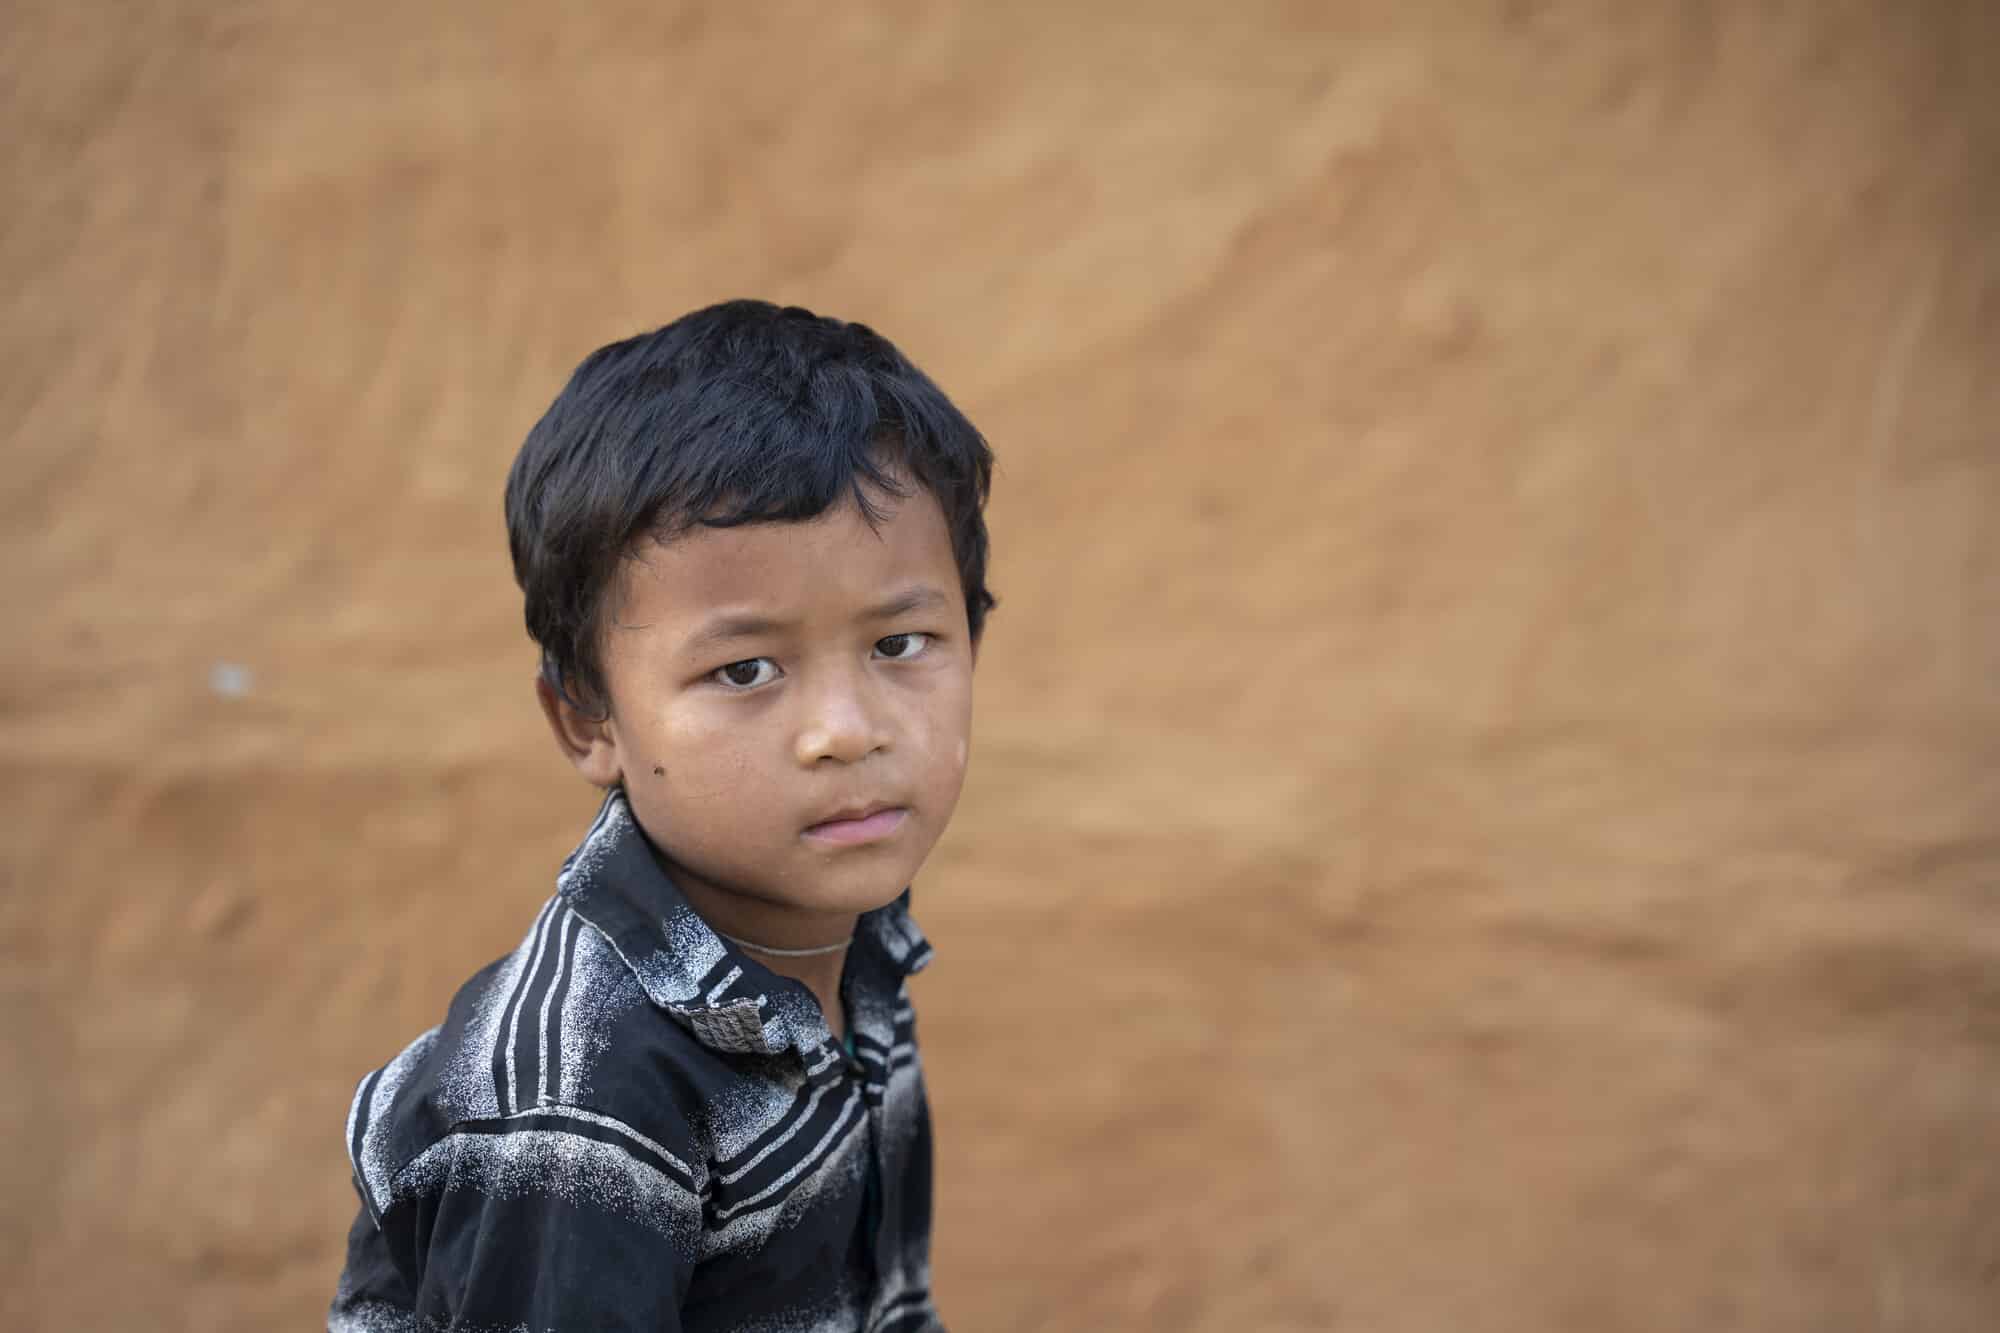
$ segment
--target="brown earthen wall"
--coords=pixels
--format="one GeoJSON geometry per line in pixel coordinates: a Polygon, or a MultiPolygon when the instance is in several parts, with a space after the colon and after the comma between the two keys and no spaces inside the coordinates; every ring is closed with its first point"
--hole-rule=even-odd
{"type": "Polygon", "coordinates": [[[585,351],[717,297],[759,294],[869,321],[910,349],[990,433],[1004,465],[992,511],[1001,606],[985,646],[972,783],[918,896],[940,958],[919,989],[942,1154],[936,1285],[955,1329],[1987,1330],[2000,1322],[2000,123],[1994,7],[1957,4],[426,5],[16,4],[4,20],[0,534],[1,867],[0,1321],[11,1327],[265,1330],[319,1320],[353,1208],[340,1131],[353,1080],[439,1016],[453,986],[516,940],[593,802],[541,732],[498,513],[502,472],[526,428],[585,351]]]}

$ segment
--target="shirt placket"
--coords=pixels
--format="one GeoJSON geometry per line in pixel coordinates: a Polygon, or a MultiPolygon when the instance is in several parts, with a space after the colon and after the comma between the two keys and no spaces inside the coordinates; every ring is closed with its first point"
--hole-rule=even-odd
{"type": "Polygon", "coordinates": [[[883,1230],[886,1219],[884,1181],[884,1163],[882,1159],[884,1100],[886,1084],[886,1054],[880,1083],[875,1082],[869,1061],[862,1059],[857,1048],[843,1052],[845,1074],[859,1087],[862,1094],[866,1129],[866,1174],[861,1225],[871,1284],[878,1289],[883,1279],[882,1256],[887,1252],[883,1230]]]}

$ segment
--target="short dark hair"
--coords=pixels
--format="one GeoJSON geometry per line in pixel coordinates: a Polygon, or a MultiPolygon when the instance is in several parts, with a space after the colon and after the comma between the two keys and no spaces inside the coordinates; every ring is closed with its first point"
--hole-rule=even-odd
{"type": "Polygon", "coordinates": [[[542,675],[565,699],[587,712],[609,712],[600,652],[605,607],[622,559],[642,536],[669,540],[693,528],[808,520],[851,497],[872,524],[882,517],[864,487],[903,497],[913,481],[937,498],[948,526],[974,641],[995,601],[985,584],[989,540],[982,512],[990,489],[992,454],[984,439],[947,396],[888,341],[869,328],[759,301],[738,300],[695,311],[653,332],[605,346],[585,359],[523,443],[506,480],[505,510],[515,577],[524,594],[526,629],[542,649],[542,675]]]}

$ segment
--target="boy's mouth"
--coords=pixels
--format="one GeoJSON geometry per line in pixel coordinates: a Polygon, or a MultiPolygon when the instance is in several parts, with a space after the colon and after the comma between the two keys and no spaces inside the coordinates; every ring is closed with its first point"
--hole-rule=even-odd
{"type": "Polygon", "coordinates": [[[804,831],[804,836],[811,841],[838,846],[849,846],[878,841],[893,835],[905,822],[908,812],[904,807],[877,803],[850,808],[809,826],[804,831]]]}

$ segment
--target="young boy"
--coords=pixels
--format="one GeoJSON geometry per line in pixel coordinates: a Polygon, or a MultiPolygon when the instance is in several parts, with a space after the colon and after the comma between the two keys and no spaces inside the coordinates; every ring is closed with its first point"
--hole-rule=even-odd
{"type": "Polygon", "coordinates": [[[506,510],[514,566],[543,665],[535,690],[562,753],[607,798],[520,946],[460,989],[444,1022],[358,1086],[346,1134],[361,1207],[328,1325],[335,1330],[910,1330],[940,1328],[929,1288],[931,1137],[906,981],[931,955],[908,913],[908,886],[952,815],[966,767],[974,654],[986,612],[988,448],[964,415],[889,343],[865,327],[761,303],[733,301],[590,355],[526,440],[507,479],[506,510]]]}

